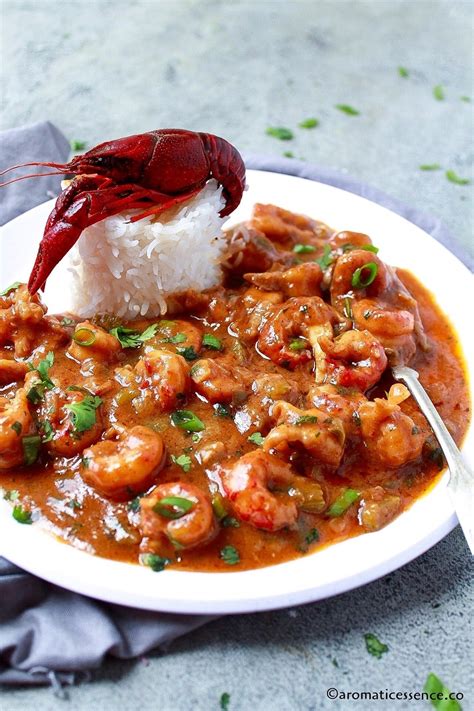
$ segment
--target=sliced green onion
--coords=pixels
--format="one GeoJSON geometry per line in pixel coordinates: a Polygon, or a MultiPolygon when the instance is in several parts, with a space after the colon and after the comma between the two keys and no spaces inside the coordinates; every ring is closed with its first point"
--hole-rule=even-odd
{"type": "Polygon", "coordinates": [[[365,288],[371,285],[374,281],[377,275],[378,271],[378,265],[374,262],[368,262],[368,263],[356,269],[353,273],[351,283],[354,288],[360,289],[365,288]],[[368,271],[368,275],[364,278],[363,274],[364,271],[368,271]]]}
{"type": "Polygon", "coordinates": [[[96,334],[92,330],[85,327],[81,327],[80,329],[76,330],[72,336],[72,338],[78,345],[83,346],[91,346],[96,340],[96,334]],[[85,334],[81,339],[80,333],[85,334]]]}
{"type": "Polygon", "coordinates": [[[299,123],[299,127],[302,128],[308,129],[316,127],[319,125],[319,120],[316,118],[307,118],[299,123]]]}
{"type": "Polygon", "coordinates": [[[212,334],[205,333],[203,337],[202,344],[207,347],[216,350],[222,350],[222,344],[221,340],[216,337],[212,334]]]}
{"type": "Polygon", "coordinates": [[[195,502],[183,497],[173,496],[161,498],[153,507],[153,511],[158,514],[166,518],[174,520],[180,518],[190,511],[194,507],[195,502]]]}
{"type": "Polygon", "coordinates": [[[237,565],[240,561],[240,555],[238,551],[235,547],[231,545],[227,545],[222,548],[220,552],[220,558],[228,565],[237,565]]]}
{"type": "Polygon", "coordinates": [[[433,89],[433,95],[436,100],[441,101],[445,99],[445,97],[444,90],[442,85],[436,85],[433,89]]]}
{"type": "Polygon", "coordinates": [[[435,171],[440,169],[441,165],[438,163],[434,163],[432,164],[423,164],[419,166],[419,169],[423,171],[435,171]]]}
{"type": "Polygon", "coordinates": [[[454,170],[447,170],[445,173],[445,177],[451,182],[455,184],[462,185],[466,185],[470,183],[469,179],[458,176],[454,170]]]}
{"type": "Polygon", "coordinates": [[[358,499],[360,495],[358,491],[353,489],[348,488],[340,494],[340,495],[333,503],[327,511],[327,515],[330,517],[339,517],[358,499]]]}
{"type": "Polygon", "coordinates": [[[177,410],[172,413],[170,417],[173,424],[177,427],[185,430],[189,432],[199,432],[205,430],[205,425],[192,411],[186,410],[177,410]]]}
{"type": "Polygon", "coordinates": [[[356,116],[360,114],[358,110],[351,106],[346,104],[339,104],[335,105],[335,108],[348,115],[352,116],[356,116]]]}
{"type": "Polygon", "coordinates": [[[289,129],[285,127],[268,127],[266,130],[266,134],[276,138],[280,140],[289,140],[293,139],[293,132],[289,129]]]}
{"type": "Polygon", "coordinates": [[[26,525],[32,524],[32,516],[30,511],[25,509],[20,505],[15,505],[13,509],[12,514],[13,518],[19,523],[24,524],[28,524],[26,525]]]}
{"type": "MultiPolygon", "coordinates": [[[[430,673],[427,678],[424,686],[423,691],[430,695],[431,702],[432,706],[440,711],[462,711],[462,707],[450,692],[450,691],[439,678],[434,673],[430,673]]],[[[457,697],[462,698],[461,694],[456,694],[457,697]]]]}
{"type": "Polygon", "coordinates": [[[357,250],[362,250],[371,252],[376,254],[380,251],[376,246],[371,244],[361,245],[356,245],[351,243],[347,243],[343,245],[342,249],[344,253],[348,251],[357,250]]]}
{"type": "Polygon", "coordinates": [[[351,299],[347,296],[344,300],[344,314],[348,319],[352,319],[353,315],[352,312],[351,299]]]}
{"type": "Polygon", "coordinates": [[[294,424],[298,426],[300,426],[306,424],[315,424],[319,421],[317,416],[309,415],[304,415],[297,418],[297,419],[294,424]]]}
{"type": "Polygon", "coordinates": [[[215,493],[212,498],[212,506],[215,514],[218,520],[220,521],[226,517],[228,513],[224,503],[223,497],[219,493],[215,493]]]}
{"type": "Polygon", "coordinates": [[[327,244],[324,246],[323,255],[319,258],[314,261],[320,266],[323,271],[328,268],[333,261],[331,246],[327,244]]]}
{"type": "Polygon", "coordinates": [[[314,252],[316,248],[314,246],[306,244],[296,244],[293,248],[293,252],[299,254],[304,254],[314,252]]]}
{"type": "Polygon", "coordinates": [[[28,466],[34,464],[38,457],[40,449],[41,441],[41,437],[38,435],[30,435],[22,438],[22,445],[24,461],[24,464],[28,466]]]}
{"type": "Polygon", "coordinates": [[[0,297],[2,296],[6,296],[9,292],[15,290],[20,286],[21,286],[21,282],[18,282],[18,281],[13,283],[1,292],[0,293],[0,297]]]}
{"type": "Polygon", "coordinates": [[[379,659],[381,658],[382,654],[387,652],[390,648],[385,644],[380,642],[380,641],[374,634],[368,633],[364,635],[367,651],[373,656],[379,659]]]}

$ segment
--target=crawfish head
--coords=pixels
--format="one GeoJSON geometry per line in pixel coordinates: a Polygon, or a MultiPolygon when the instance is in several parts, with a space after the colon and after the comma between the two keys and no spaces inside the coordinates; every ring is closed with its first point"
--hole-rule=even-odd
{"type": "Polygon", "coordinates": [[[125,209],[143,208],[143,212],[133,218],[134,222],[149,214],[157,214],[194,196],[210,178],[215,178],[222,187],[226,202],[220,216],[229,215],[239,205],[245,186],[245,166],[237,149],[224,139],[214,135],[178,129],[162,129],[105,142],[64,164],[50,163],[31,163],[23,165],[39,165],[54,168],[58,174],[74,173],[78,175],[59,198],[47,222],[28,286],[31,294],[43,287],[52,270],[77,240],[85,228],[125,209]]]}

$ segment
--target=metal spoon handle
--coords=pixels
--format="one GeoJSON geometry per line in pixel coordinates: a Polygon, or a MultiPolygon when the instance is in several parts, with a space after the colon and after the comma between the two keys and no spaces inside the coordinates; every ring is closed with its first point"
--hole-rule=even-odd
{"type": "Polygon", "coordinates": [[[437,411],[420,382],[418,374],[415,370],[406,366],[396,366],[392,369],[395,380],[403,382],[409,389],[432,428],[445,457],[450,471],[450,476],[448,489],[460,524],[472,554],[474,555],[474,475],[464,463],[461,453],[437,411]]]}

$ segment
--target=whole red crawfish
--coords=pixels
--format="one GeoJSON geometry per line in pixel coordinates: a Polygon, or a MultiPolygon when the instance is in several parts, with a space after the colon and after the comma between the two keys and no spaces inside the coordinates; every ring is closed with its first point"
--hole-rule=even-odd
{"type": "MultiPolygon", "coordinates": [[[[196,195],[212,176],[222,185],[226,203],[220,214],[225,217],[239,205],[245,185],[245,167],[241,156],[235,147],[224,139],[212,134],[194,132],[181,129],[161,129],[103,143],[65,164],[42,162],[28,163],[8,168],[4,173],[15,168],[40,165],[56,169],[55,174],[77,174],[59,197],[48,219],[28,284],[29,291],[33,294],[43,287],[51,272],[77,241],[85,228],[126,209],[143,209],[130,220],[136,221],[151,214],[155,215],[196,195]]],[[[10,182],[28,177],[40,177],[33,175],[18,178],[10,182]]]]}

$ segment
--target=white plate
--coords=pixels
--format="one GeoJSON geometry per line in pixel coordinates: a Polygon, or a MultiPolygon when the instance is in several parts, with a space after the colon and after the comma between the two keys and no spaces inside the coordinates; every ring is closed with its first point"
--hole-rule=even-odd
{"type": "MultiPolygon", "coordinates": [[[[37,526],[21,526],[12,519],[10,505],[0,500],[0,553],[21,567],[60,586],[106,601],[160,611],[187,613],[237,613],[271,609],[319,600],[360,586],[392,571],[423,553],[453,529],[457,521],[446,491],[447,479],[446,473],[431,491],[384,529],[346,541],[293,561],[254,571],[226,573],[194,573],[169,570],[156,574],[146,568],[95,557],[60,542],[37,526]]],[[[249,187],[238,210],[232,216],[232,223],[247,218],[254,202],[270,202],[294,211],[305,213],[340,230],[346,229],[368,233],[379,248],[381,258],[391,264],[410,269],[436,296],[438,302],[449,316],[463,344],[470,372],[474,372],[474,352],[470,326],[465,314],[472,283],[470,273],[453,255],[419,228],[384,208],[356,195],[313,181],[260,171],[247,171],[249,187]]],[[[17,218],[2,229],[0,244],[0,283],[3,287],[16,280],[27,281],[45,221],[53,205],[50,201],[17,218]]],[[[67,271],[58,267],[49,282],[45,298],[51,312],[67,309],[67,271]]],[[[472,425],[464,441],[463,453],[471,466],[474,458],[474,429],[472,425]]]]}

